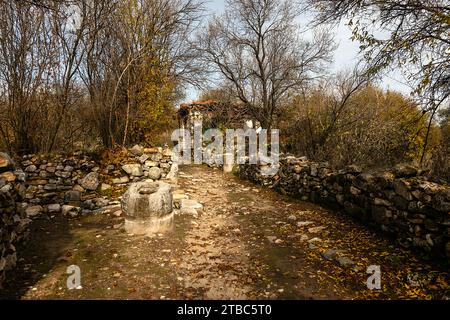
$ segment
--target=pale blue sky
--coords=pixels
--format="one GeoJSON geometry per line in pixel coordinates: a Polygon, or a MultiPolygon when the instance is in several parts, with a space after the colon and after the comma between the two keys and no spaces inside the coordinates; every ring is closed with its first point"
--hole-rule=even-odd
{"type": "MultiPolygon", "coordinates": [[[[343,24],[340,25],[334,29],[335,35],[335,40],[338,46],[334,54],[334,61],[332,67],[332,72],[337,72],[351,69],[359,59],[359,43],[351,40],[351,32],[349,28],[343,24]]],[[[407,95],[412,90],[402,83],[404,80],[399,72],[395,72],[383,78],[380,84],[383,88],[395,90],[399,91],[407,95]]],[[[206,5],[209,15],[220,14],[224,12],[226,0],[211,0],[206,3],[206,5]]],[[[194,89],[189,89],[187,92],[186,101],[196,100],[198,98],[199,92],[194,89]]],[[[302,20],[298,22],[302,25],[302,20]]]]}

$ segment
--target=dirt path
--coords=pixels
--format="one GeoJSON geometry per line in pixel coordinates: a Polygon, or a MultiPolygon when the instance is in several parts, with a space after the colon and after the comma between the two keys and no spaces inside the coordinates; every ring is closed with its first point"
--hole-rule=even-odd
{"type": "Polygon", "coordinates": [[[197,217],[187,214],[177,214],[173,231],[150,238],[128,235],[122,229],[123,217],[117,217],[111,210],[68,221],[61,217],[44,216],[34,221],[31,239],[25,248],[19,250],[22,254],[16,269],[0,293],[0,298],[41,299],[265,299],[339,299],[384,298],[443,298],[449,295],[449,275],[444,266],[434,265],[372,232],[339,213],[328,211],[318,206],[288,198],[204,166],[193,166],[181,168],[179,186],[189,198],[203,203],[203,209],[197,217]],[[371,265],[380,265],[382,290],[368,290],[366,268],[371,265]],[[74,264],[80,267],[82,290],[68,290],[66,268],[74,264]]]}

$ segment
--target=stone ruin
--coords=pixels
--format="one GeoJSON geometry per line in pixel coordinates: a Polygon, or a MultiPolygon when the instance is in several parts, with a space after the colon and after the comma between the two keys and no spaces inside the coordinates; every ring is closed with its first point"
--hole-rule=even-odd
{"type": "Polygon", "coordinates": [[[403,247],[413,247],[425,252],[450,261],[450,187],[445,184],[439,184],[428,180],[426,172],[412,166],[399,164],[393,168],[368,172],[364,172],[360,167],[353,165],[341,170],[335,170],[327,162],[319,163],[310,161],[304,157],[298,157],[281,155],[280,160],[280,169],[276,175],[269,177],[261,174],[261,170],[266,164],[253,165],[245,164],[239,166],[239,177],[252,181],[273,189],[283,194],[326,206],[349,215],[360,221],[396,238],[398,243],[403,247]]]}
{"type": "MultiPolygon", "coordinates": [[[[178,177],[178,165],[171,160],[172,156],[170,148],[159,147],[147,148],[137,145],[127,151],[121,160],[122,164],[111,163],[109,157],[104,161],[80,151],[68,154],[36,155],[32,154],[14,159],[4,153],[0,152],[0,287],[6,276],[6,272],[14,268],[18,259],[17,247],[25,243],[29,232],[29,224],[34,220],[44,216],[52,220],[57,214],[72,219],[82,216],[102,212],[118,217],[122,215],[120,202],[109,194],[112,190],[132,184],[141,183],[145,184],[152,180],[158,184],[158,192],[150,195],[152,199],[166,193],[170,194],[159,199],[171,197],[170,186],[158,180],[164,179],[167,183],[176,184],[178,177]]],[[[160,206],[165,208],[158,211],[160,230],[171,226],[173,217],[170,200],[168,205],[160,206]]],[[[126,219],[134,222],[127,222],[127,229],[131,225],[138,226],[139,217],[131,218],[126,219]]],[[[149,189],[143,188],[140,193],[151,193],[149,189]]],[[[143,225],[149,231],[150,221],[143,225]]],[[[151,221],[156,223],[157,219],[152,217],[151,221]]]]}
{"type": "Polygon", "coordinates": [[[125,217],[125,229],[127,233],[138,235],[146,235],[151,236],[157,233],[167,231],[173,227],[174,214],[172,205],[173,199],[170,185],[161,181],[146,180],[132,184],[122,197],[121,201],[122,207],[122,211],[125,217]]]}

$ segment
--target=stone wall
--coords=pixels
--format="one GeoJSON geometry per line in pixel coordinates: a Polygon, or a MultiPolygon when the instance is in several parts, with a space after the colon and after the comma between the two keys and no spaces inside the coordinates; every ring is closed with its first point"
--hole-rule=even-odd
{"type": "Polygon", "coordinates": [[[146,179],[159,180],[167,177],[172,169],[171,150],[160,148],[146,148],[135,146],[120,156],[120,164],[116,165],[100,159],[97,155],[90,155],[79,152],[68,155],[26,155],[14,162],[5,153],[0,153],[0,286],[5,276],[5,272],[15,266],[17,258],[16,247],[19,242],[24,239],[27,233],[27,225],[33,220],[44,214],[53,215],[61,214],[69,218],[97,212],[106,207],[116,206],[119,211],[121,202],[106,195],[109,189],[113,190],[119,186],[125,189],[129,183],[146,179]]]}
{"type": "Polygon", "coordinates": [[[306,158],[286,157],[280,157],[280,169],[277,175],[269,178],[260,174],[261,165],[241,165],[238,172],[241,177],[272,188],[284,194],[321,204],[340,210],[362,221],[396,237],[400,244],[406,247],[416,247],[436,255],[450,260],[450,187],[428,181],[421,171],[413,167],[400,165],[390,170],[364,172],[356,166],[349,166],[345,170],[333,171],[327,163],[318,163],[310,162],[306,158]]]}
{"type": "Polygon", "coordinates": [[[45,212],[55,213],[60,212],[74,216],[81,212],[98,209],[108,204],[106,197],[94,197],[117,185],[124,185],[145,179],[158,180],[165,177],[170,170],[172,162],[170,150],[159,148],[143,148],[138,145],[129,150],[126,156],[122,156],[120,165],[115,165],[104,161],[100,162],[96,158],[80,152],[65,156],[61,155],[45,156],[28,155],[23,157],[21,165],[26,174],[26,193],[27,205],[26,212],[29,217],[45,212]]]}
{"type": "Polygon", "coordinates": [[[16,246],[27,236],[27,226],[30,220],[26,218],[25,212],[22,203],[25,197],[25,189],[24,182],[25,174],[20,170],[16,170],[15,166],[11,159],[6,154],[0,153],[0,287],[5,277],[6,271],[10,270],[16,265],[17,257],[16,246]]]}

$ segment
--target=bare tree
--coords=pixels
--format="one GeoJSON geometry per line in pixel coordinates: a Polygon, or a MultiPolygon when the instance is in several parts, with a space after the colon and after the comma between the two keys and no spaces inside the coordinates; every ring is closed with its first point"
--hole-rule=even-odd
{"type": "Polygon", "coordinates": [[[50,151],[63,148],[67,140],[74,141],[76,132],[80,132],[82,127],[96,128],[92,136],[100,135],[104,145],[110,147],[118,142],[125,145],[128,141],[142,139],[154,118],[172,107],[185,83],[198,84],[196,75],[200,70],[195,59],[196,51],[191,42],[193,31],[200,22],[203,8],[201,0],[28,0],[0,1],[0,112],[2,123],[0,130],[0,144],[20,153],[42,151],[50,151]],[[90,100],[89,107],[85,106],[85,100],[90,100]]]}
{"type": "Polygon", "coordinates": [[[83,57],[86,52],[81,43],[85,35],[87,20],[87,1],[83,0],[71,0],[73,1],[59,2],[54,3],[52,17],[52,36],[55,49],[53,60],[54,62],[50,68],[50,72],[52,73],[55,103],[54,113],[55,117],[51,123],[51,128],[49,131],[49,139],[47,151],[52,151],[65,116],[72,109],[76,102],[80,97],[80,93],[75,89],[76,85],[75,80],[83,57]]]}
{"type": "Polygon", "coordinates": [[[22,2],[2,2],[0,8],[0,81],[5,99],[4,104],[4,111],[7,116],[6,122],[1,131],[3,138],[8,141],[9,146],[20,152],[33,152],[37,150],[36,142],[39,138],[34,135],[35,130],[38,125],[37,121],[40,110],[38,95],[42,88],[48,81],[48,75],[47,68],[50,62],[51,52],[50,24],[45,9],[22,2]]]}
{"type": "Polygon", "coordinates": [[[347,18],[353,33],[353,37],[361,43],[360,47],[365,59],[370,66],[369,71],[373,73],[377,73],[394,68],[400,68],[408,78],[414,92],[419,98],[425,112],[430,112],[429,123],[421,157],[423,162],[427,147],[431,127],[439,108],[448,106],[448,99],[450,95],[450,55],[448,54],[450,46],[449,28],[450,24],[450,7],[447,0],[412,1],[408,0],[308,0],[309,5],[318,8],[317,24],[335,23],[347,18]]]}
{"type": "Polygon", "coordinates": [[[330,61],[334,45],[329,33],[322,31],[318,31],[313,34],[313,40],[307,41],[300,38],[299,28],[295,21],[300,15],[293,2],[284,0],[228,0],[226,11],[223,15],[212,19],[205,34],[199,36],[198,49],[202,52],[205,63],[215,72],[219,72],[223,78],[233,85],[235,95],[250,109],[254,116],[264,128],[270,129],[282,104],[291,92],[305,85],[315,78],[321,72],[324,63],[330,61]]]}

